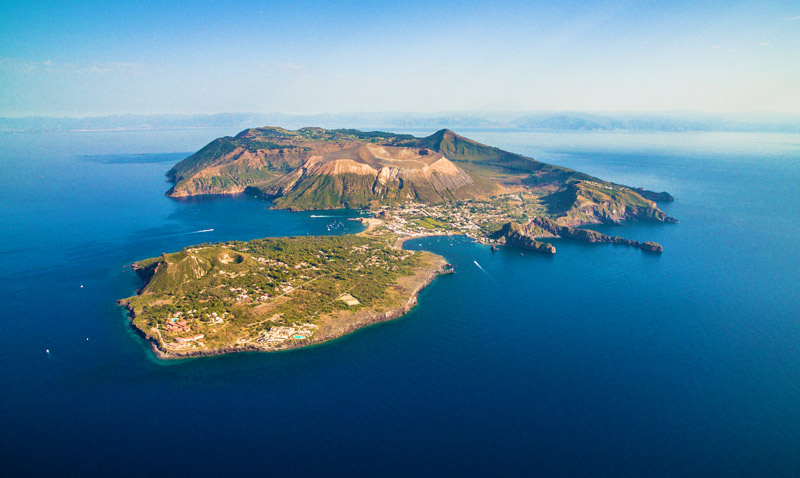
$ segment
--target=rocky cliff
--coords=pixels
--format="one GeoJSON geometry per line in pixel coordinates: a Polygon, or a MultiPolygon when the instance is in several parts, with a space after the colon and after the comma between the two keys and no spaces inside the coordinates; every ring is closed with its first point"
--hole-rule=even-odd
{"type": "Polygon", "coordinates": [[[555,254],[557,249],[551,244],[544,242],[537,241],[524,226],[514,222],[508,222],[501,229],[489,237],[500,244],[506,244],[512,246],[544,253],[555,254]]]}
{"type": "Polygon", "coordinates": [[[663,248],[660,244],[653,242],[641,242],[616,236],[611,236],[587,229],[582,229],[561,225],[551,219],[537,215],[524,225],[513,222],[508,223],[489,237],[500,243],[555,254],[555,249],[552,245],[536,241],[540,238],[555,237],[573,239],[593,243],[610,243],[636,247],[648,252],[662,252],[663,248]]]}
{"type": "Polygon", "coordinates": [[[304,164],[309,158],[367,143],[389,143],[414,137],[409,135],[377,132],[366,133],[354,130],[327,130],[320,128],[303,128],[296,131],[275,127],[246,129],[234,137],[224,137],[216,139],[197,152],[177,164],[167,172],[167,177],[175,184],[166,194],[171,197],[183,197],[205,194],[235,194],[243,192],[247,187],[266,185],[304,164]]]}

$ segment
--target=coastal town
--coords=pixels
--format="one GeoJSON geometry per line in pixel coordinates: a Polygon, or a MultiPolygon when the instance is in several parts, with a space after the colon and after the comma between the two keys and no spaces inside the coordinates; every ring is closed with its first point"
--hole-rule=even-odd
{"type": "Polygon", "coordinates": [[[375,230],[375,235],[395,235],[401,238],[435,235],[464,235],[483,242],[488,241],[487,236],[499,229],[504,224],[511,221],[523,221],[532,216],[540,213],[544,210],[536,196],[522,193],[511,193],[484,200],[475,199],[444,204],[431,205],[413,202],[409,202],[395,206],[383,206],[375,212],[375,217],[382,221],[381,227],[375,230]]]}

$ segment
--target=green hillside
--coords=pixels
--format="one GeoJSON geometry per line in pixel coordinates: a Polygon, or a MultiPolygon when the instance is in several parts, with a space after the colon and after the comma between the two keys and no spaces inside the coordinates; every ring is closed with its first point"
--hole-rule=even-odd
{"type": "Polygon", "coordinates": [[[321,319],[343,313],[363,312],[376,314],[406,307],[412,291],[399,282],[424,270],[436,276],[443,261],[432,261],[433,254],[395,249],[388,240],[349,235],[345,236],[295,237],[267,239],[196,246],[136,263],[135,269],[145,282],[138,295],[119,301],[130,310],[134,328],[154,343],[161,352],[174,355],[218,352],[235,348],[270,350],[304,345],[333,332],[322,329],[321,319]],[[283,337],[288,329],[303,338],[283,337]]]}

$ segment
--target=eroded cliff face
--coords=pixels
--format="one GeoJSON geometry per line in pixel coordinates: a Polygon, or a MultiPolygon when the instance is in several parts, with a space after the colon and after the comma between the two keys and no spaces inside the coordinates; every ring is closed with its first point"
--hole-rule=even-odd
{"type": "Polygon", "coordinates": [[[217,138],[200,150],[177,164],[167,172],[167,176],[175,185],[166,193],[171,197],[184,197],[203,194],[238,194],[248,187],[266,185],[303,164],[310,158],[372,142],[389,142],[404,138],[414,138],[408,135],[397,135],[390,133],[364,133],[353,130],[326,130],[319,128],[304,128],[294,131],[276,127],[246,129],[234,137],[217,138]]]}
{"type": "Polygon", "coordinates": [[[310,157],[303,165],[267,187],[261,188],[261,194],[274,199],[276,206],[294,209],[316,209],[346,207],[366,207],[376,204],[409,201],[435,203],[476,197],[479,193],[471,177],[443,156],[427,149],[370,145],[361,145],[328,154],[310,157]]]}
{"type": "Polygon", "coordinates": [[[341,147],[346,145],[330,145],[319,144],[312,148],[290,148],[253,151],[239,146],[228,153],[221,156],[211,164],[197,171],[193,171],[174,178],[175,185],[166,193],[171,197],[186,197],[205,194],[228,195],[242,193],[247,187],[267,184],[300,166],[311,156],[338,150],[341,147]]]}
{"type": "Polygon", "coordinates": [[[552,254],[556,254],[556,249],[552,244],[544,242],[537,241],[534,236],[528,228],[515,222],[508,222],[501,229],[489,237],[493,239],[499,243],[534,251],[552,254]]]}

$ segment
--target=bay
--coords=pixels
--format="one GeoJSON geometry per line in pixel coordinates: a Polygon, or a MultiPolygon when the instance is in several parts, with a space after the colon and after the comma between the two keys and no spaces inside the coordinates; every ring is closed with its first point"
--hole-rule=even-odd
{"type": "Polygon", "coordinates": [[[268,202],[244,196],[177,201],[164,197],[166,169],[217,136],[237,131],[188,131],[0,135],[0,458],[11,475],[110,475],[249,473],[269,474],[428,475],[796,475],[800,470],[800,254],[796,245],[800,227],[800,135],[469,132],[477,140],[622,183],[671,192],[678,200],[662,208],[681,223],[595,227],[603,232],[662,243],[666,251],[660,257],[625,247],[554,240],[559,253],[552,257],[505,248],[495,253],[462,237],[419,239],[406,246],[440,253],[456,266],[456,274],[440,277],[420,295],[418,307],[401,319],[373,326],[327,344],[283,353],[253,353],[166,362],[155,359],[145,343],[132,332],[115,300],[133,294],[140,283],[127,264],[195,243],[272,236],[359,232],[356,211],[294,213],[271,210],[268,202]]]}

